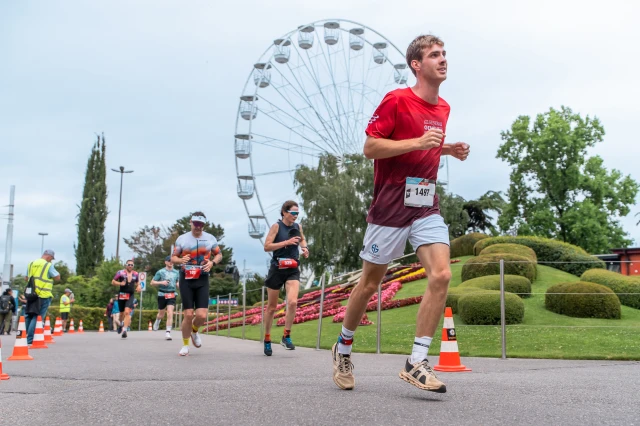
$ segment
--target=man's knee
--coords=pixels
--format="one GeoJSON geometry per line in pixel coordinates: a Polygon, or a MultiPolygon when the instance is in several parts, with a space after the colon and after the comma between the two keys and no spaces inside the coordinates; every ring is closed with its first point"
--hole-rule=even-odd
{"type": "Polygon", "coordinates": [[[448,268],[433,270],[429,273],[428,277],[429,283],[433,282],[438,284],[442,284],[446,288],[452,277],[451,270],[448,268]]]}
{"type": "Polygon", "coordinates": [[[203,312],[197,312],[196,315],[196,319],[199,320],[206,320],[207,316],[207,312],[205,311],[203,312]]]}
{"type": "Polygon", "coordinates": [[[296,309],[297,307],[297,300],[290,300],[288,301],[287,302],[287,309],[292,311],[296,309]]]}

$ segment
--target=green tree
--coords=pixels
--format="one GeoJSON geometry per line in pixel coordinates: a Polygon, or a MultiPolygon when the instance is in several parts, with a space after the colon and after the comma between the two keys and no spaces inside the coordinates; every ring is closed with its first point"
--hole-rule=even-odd
{"type": "Polygon", "coordinates": [[[60,279],[59,283],[63,284],[67,282],[69,278],[73,275],[68,266],[64,261],[59,261],[54,264],[54,266],[56,270],[60,275],[60,279]]]}
{"type": "Polygon", "coordinates": [[[521,235],[534,235],[558,239],[581,247],[590,252],[608,252],[611,247],[626,247],[630,243],[618,220],[629,213],[629,205],[633,204],[639,187],[634,180],[615,169],[610,172],[603,166],[603,160],[598,156],[588,156],[588,149],[603,141],[604,129],[597,118],[583,118],[565,106],[558,110],[552,108],[544,114],[539,114],[533,122],[528,116],[519,116],[509,129],[500,133],[504,142],[500,147],[497,156],[512,167],[508,194],[509,202],[499,219],[499,225],[506,232],[521,235]]]}
{"type": "MultiPolygon", "coordinates": [[[[250,306],[260,301],[262,297],[262,292],[260,291],[264,285],[264,281],[265,277],[257,273],[255,273],[248,277],[245,284],[246,292],[246,302],[248,306],[250,306]]],[[[266,289],[265,291],[265,299],[266,297],[266,289]]]]}
{"type": "Polygon", "coordinates": [[[95,269],[104,260],[104,238],[105,224],[108,212],[106,205],[107,192],[106,181],[105,142],[104,135],[97,137],[87,164],[82,200],[79,207],[80,211],[78,217],[77,227],[78,231],[78,240],[75,248],[76,262],[76,270],[78,275],[93,276],[95,269]]]}
{"type": "Polygon", "coordinates": [[[137,231],[129,238],[124,238],[124,243],[135,253],[134,261],[136,268],[155,274],[156,271],[164,267],[164,259],[169,255],[172,242],[170,242],[167,233],[161,227],[153,226],[144,226],[137,231]]]}
{"type": "Polygon", "coordinates": [[[373,162],[358,154],[352,154],[339,159],[331,155],[320,156],[318,167],[314,168],[302,166],[296,171],[294,179],[297,186],[297,194],[302,198],[302,207],[307,215],[302,221],[304,232],[310,246],[310,257],[302,262],[307,264],[318,274],[330,266],[337,273],[359,268],[361,264],[359,256],[367,224],[366,218],[373,194],[373,162]]]}
{"type": "Polygon", "coordinates": [[[438,195],[439,203],[440,213],[449,229],[449,236],[451,240],[465,234],[467,230],[470,219],[469,215],[464,208],[465,203],[465,199],[458,195],[447,192],[445,190],[442,186],[437,186],[436,191],[438,195]]]}
{"type": "Polygon", "coordinates": [[[493,191],[489,191],[478,199],[465,202],[463,208],[467,213],[469,217],[467,228],[473,232],[485,232],[489,231],[494,234],[498,234],[493,223],[493,217],[489,215],[489,211],[495,211],[500,215],[506,203],[500,192],[493,191]]]}

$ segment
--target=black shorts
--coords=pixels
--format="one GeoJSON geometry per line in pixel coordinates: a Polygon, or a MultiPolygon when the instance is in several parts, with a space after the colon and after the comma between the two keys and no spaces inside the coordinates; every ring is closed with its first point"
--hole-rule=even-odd
{"type": "Polygon", "coordinates": [[[69,312],[63,312],[65,313],[60,313],[61,319],[64,320],[68,320],[69,316],[69,312]]]}
{"type": "Polygon", "coordinates": [[[176,297],[170,298],[165,298],[165,296],[158,296],[158,306],[159,310],[163,310],[167,308],[166,307],[170,305],[175,306],[176,304],[176,297]]]}
{"type": "Polygon", "coordinates": [[[125,308],[128,308],[132,310],[134,309],[134,295],[132,294],[131,293],[128,300],[117,300],[118,304],[120,313],[124,313],[125,312],[125,308]]]}
{"type": "Polygon", "coordinates": [[[265,280],[265,287],[275,290],[280,290],[284,286],[287,281],[300,281],[300,272],[299,268],[279,269],[276,265],[271,265],[267,276],[265,280]]]}
{"type": "Polygon", "coordinates": [[[182,301],[183,309],[208,309],[209,303],[209,274],[203,274],[197,279],[192,279],[186,280],[182,271],[179,278],[179,289],[182,301]]]}

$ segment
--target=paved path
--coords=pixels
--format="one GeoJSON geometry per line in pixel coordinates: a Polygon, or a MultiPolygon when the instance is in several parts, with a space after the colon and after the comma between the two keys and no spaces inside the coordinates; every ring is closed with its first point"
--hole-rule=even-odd
{"type": "Polygon", "coordinates": [[[397,375],[406,358],[398,355],[353,354],[357,381],[355,391],[340,391],[331,379],[331,360],[329,352],[302,348],[287,352],[280,346],[274,346],[274,357],[264,357],[257,342],[203,335],[203,349],[192,348],[192,356],[178,358],[179,340],[164,341],[162,332],[134,332],[124,341],[115,333],[88,333],[62,336],[47,350],[32,350],[35,361],[5,361],[12,353],[14,337],[2,336],[3,367],[12,379],[0,382],[0,424],[86,425],[103,424],[171,425],[252,424],[338,425],[361,424],[455,425],[534,424],[539,425],[640,424],[640,362],[578,361],[466,358],[462,361],[474,372],[439,374],[449,389],[445,395],[421,391],[400,380],[397,375]]]}

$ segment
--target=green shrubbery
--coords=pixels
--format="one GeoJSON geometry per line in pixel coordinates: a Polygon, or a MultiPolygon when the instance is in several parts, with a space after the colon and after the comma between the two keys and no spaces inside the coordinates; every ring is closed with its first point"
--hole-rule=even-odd
{"type": "Polygon", "coordinates": [[[616,293],[622,305],[628,306],[633,308],[640,309],[640,278],[636,277],[628,277],[615,272],[605,270],[593,269],[585,272],[581,277],[581,281],[590,282],[606,286],[616,293]]]}
{"type": "Polygon", "coordinates": [[[485,248],[495,244],[500,244],[507,243],[524,245],[533,249],[537,256],[538,262],[585,262],[583,263],[561,263],[549,265],[557,269],[579,276],[587,270],[597,268],[605,269],[604,262],[590,255],[580,247],[566,243],[544,238],[536,237],[493,237],[481,240],[474,247],[474,254],[480,254],[485,248]]]}
{"type": "MultiPolygon", "coordinates": [[[[501,322],[500,297],[500,292],[494,291],[483,290],[485,291],[475,293],[465,294],[460,297],[458,301],[458,313],[465,324],[472,325],[499,325],[501,322]]],[[[522,322],[524,317],[524,304],[521,298],[511,293],[505,293],[505,316],[506,324],[518,324],[522,322]]]]}
{"type": "Polygon", "coordinates": [[[485,234],[479,233],[470,233],[459,237],[451,241],[450,246],[450,254],[451,258],[473,255],[473,248],[477,242],[483,239],[489,238],[489,236],[485,234]]]}
{"type": "MultiPolygon", "coordinates": [[[[531,281],[523,276],[515,275],[504,275],[504,284],[505,292],[513,293],[521,297],[526,297],[530,296],[531,290],[531,281]]],[[[475,288],[489,290],[500,290],[500,275],[489,275],[491,276],[478,277],[464,282],[457,287],[459,288],[475,288]]]]}
{"type": "Polygon", "coordinates": [[[621,307],[619,299],[612,290],[602,285],[588,282],[573,282],[569,283],[559,283],[548,288],[545,297],[545,308],[556,313],[573,317],[586,318],[594,318],[617,319],[621,319],[621,307]]]}
{"type": "Polygon", "coordinates": [[[459,286],[457,287],[450,288],[449,287],[445,306],[451,308],[453,314],[458,314],[458,302],[460,297],[465,294],[481,291],[481,289],[473,287],[463,287],[459,286]]]}
{"type": "Polygon", "coordinates": [[[483,255],[470,259],[463,265],[461,276],[463,282],[474,278],[492,275],[500,275],[500,269],[499,260],[505,259],[504,270],[505,274],[525,276],[530,281],[534,281],[536,277],[536,264],[529,259],[525,257],[513,254],[503,254],[499,253],[495,254],[483,255]]]}
{"type": "Polygon", "coordinates": [[[531,248],[524,245],[516,244],[512,244],[507,243],[503,244],[497,244],[489,246],[484,249],[479,253],[480,255],[493,254],[499,254],[504,253],[513,254],[525,257],[529,259],[534,262],[537,262],[537,257],[535,253],[531,248]]]}

